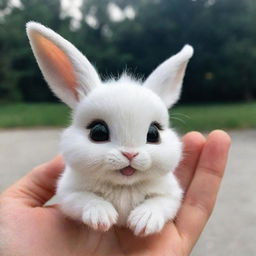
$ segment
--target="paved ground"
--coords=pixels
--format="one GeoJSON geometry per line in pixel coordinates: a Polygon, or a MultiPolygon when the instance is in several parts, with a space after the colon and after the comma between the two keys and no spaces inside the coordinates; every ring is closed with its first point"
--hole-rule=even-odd
{"type": "MultiPolygon", "coordinates": [[[[256,255],[256,187],[256,131],[249,130],[247,131],[238,131],[230,132],[233,142],[227,172],[223,182],[221,191],[215,211],[210,220],[196,247],[191,256],[245,256],[252,256],[256,255]]],[[[0,130],[0,192],[2,190],[29,171],[34,166],[52,158],[58,151],[58,146],[59,136],[61,131],[56,129],[15,130],[10,131],[0,130]]]]}

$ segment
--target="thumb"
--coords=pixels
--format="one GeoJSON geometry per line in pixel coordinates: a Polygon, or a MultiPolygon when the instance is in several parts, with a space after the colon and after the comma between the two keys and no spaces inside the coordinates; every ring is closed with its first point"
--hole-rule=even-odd
{"type": "Polygon", "coordinates": [[[2,196],[5,197],[13,198],[21,200],[21,202],[31,207],[43,206],[54,194],[57,180],[64,168],[64,162],[62,156],[56,156],[53,160],[49,162],[36,167],[29,173],[13,185],[4,192],[3,192],[2,196]]]}

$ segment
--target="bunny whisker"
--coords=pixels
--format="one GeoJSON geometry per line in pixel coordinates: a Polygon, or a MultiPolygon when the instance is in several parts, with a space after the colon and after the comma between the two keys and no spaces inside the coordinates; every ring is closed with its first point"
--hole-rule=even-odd
{"type": "Polygon", "coordinates": [[[179,118],[171,116],[170,119],[170,120],[174,119],[172,120],[176,120],[182,123],[182,124],[186,124],[187,123],[183,120],[179,118]]]}

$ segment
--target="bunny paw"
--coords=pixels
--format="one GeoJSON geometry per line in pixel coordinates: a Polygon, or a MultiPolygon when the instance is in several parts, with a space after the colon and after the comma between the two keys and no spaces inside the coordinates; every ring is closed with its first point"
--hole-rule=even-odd
{"type": "Polygon", "coordinates": [[[108,202],[101,201],[103,202],[92,203],[88,204],[84,207],[82,217],[82,221],[90,227],[95,230],[104,232],[110,229],[112,225],[116,223],[118,216],[118,214],[114,207],[108,202]]]}
{"type": "Polygon", "coordinates": [[[133,210],[130,214],[128,218],[128,226],[133,230],[135,235],[144,236],[160,232],[164,226],[165,222],[165,220],[162,213],[157,210],[152,209],[148,207],[141,205],[133,210]]]}

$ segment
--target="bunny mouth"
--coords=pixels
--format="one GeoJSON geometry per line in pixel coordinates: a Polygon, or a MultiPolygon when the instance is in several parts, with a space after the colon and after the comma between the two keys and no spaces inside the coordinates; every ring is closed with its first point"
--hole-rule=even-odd
{"type": "Polygon", "coordinates": [[[129,176],[133,175],[136,171],[136,169],[132,168],[134,167],[128,166],[127,167],[120,169],[120,173],[125,176],[129,176]]]}

